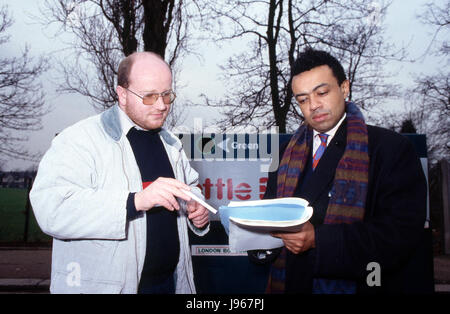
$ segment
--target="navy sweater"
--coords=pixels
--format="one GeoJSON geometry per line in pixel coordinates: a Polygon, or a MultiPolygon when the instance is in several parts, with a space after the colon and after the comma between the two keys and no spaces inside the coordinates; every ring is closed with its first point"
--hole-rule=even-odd
{"type": "MultiPolygon", "coordinates": [[[[147,226],[146,256],[142,273],[140,284],[140,289],[146,286],[158,285],[167,280],[174,272],[179,259],[180,247],[177,225],[177,211],[172,212],[162,207],[154,207],[146,212],[147,226]]],[[[128,132],[127,137],[133,150],[142,178],[144,188],[160,177],[167,177],[174,178],[174,174],[167,154],[159,135],[160,129],[145,131],[141,131],[133,128],[128,132]]],[[[136,210],[134,203],[134,193],[130,193],[127,204],[127,218],[130,220],[136,218],[139,214],[136,210]]]]}

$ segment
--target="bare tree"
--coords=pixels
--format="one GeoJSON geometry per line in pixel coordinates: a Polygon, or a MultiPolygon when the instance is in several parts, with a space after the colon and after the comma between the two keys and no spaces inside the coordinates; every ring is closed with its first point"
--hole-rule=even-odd
{"type": "Polygon", "coordinates": [[[419,132],[427,135],[427,140],[429,159],[433,165],[441,159],[450,159],[450,75],[449,67],[450,61],[450,48],[448,40],[450,33],[450,1],[447,0],[444,4],[437,4],[434,2],[426,3],[424,12],[420,17],[423,23],[432,27],[434,33],[424,54],[432,54],[441,60],[440,64],[444,65],[437,69],[431,74],[420,74],[416,76],[414,86],[407,91],[410,105],[406,109],[404,115],[411,118],[417,127],[419,132]]]}
{"type": "Polygon", "coordinates": [[[450,46],[448,33],[450,24],[450,1],[446,1],[444,0],[443,3],[430,2],[425,4],[425,8],[424,13],[419,16],[419,17],[424,24],[433,26],[434,30],[431,41],[426,53],[434,46],[432,45],[438,46],[435,53],[438,55],[443,55],[448,56],[450,53],[450,46]],[[442,36],[440,35],[445,34],[442,36]]]}
{"type": "MultiPolygon", "coordinates": [[[[45,105],[44,94],[42,90],[42,86],[38,81],[39,76],[47,70],[47,60],[42,57],[36,60],[30,56],[30,52],[29,47],[25,46],[23,53],[15,57],[0,57],[0,160],[7,158],[17,158],[31,160],[36,160],[37,155],[29,153],[20,143],[26,141],[28,137],[19,134],[29,131],[41,129],[41,117],[48,112],[48,107],[45,105]]],[[[0,46],[9,41],[9,37],[6,33],[7,29],[13,24],[13,20],[8,11],[8,7],[4,6],[0,8],[0,46]]]]}
{"type": "Polygon", "coordinates": [[[324,48],[329,50],[342,62],[350,83],[350,91],[348,99],[355,102],[369,114],[376,109],[377,105],[385,103],[387,99],[401,97],[400,86],[387,81],[393,75],[384,69],[388,61],[403,61],[406,57],[405,47],[396,48],[394,44],[388,42],[384,36],[385,32],[383,21],[391,2],[376,1],[337,1],[332,11],[339,12],[333,21],[341,21],[345,23],[332,23],[331,32],[318,39],[324,48]]]}
{"type": "Polygon", "coordinates": [[[219,41],[247,38],[250,43],[249,48],[229,58],[224,70],[223,78],[231,88],[224,100],[213,100],[204,96],[207,105],[223,108],[225,118],[218,122],[223,129],[232,128],[238,125],[251,124],[257,127],[267,127],[276,125],[282,133],[296,128],[302,118],[300,111],[294,103],[290,86],[291,68],[297,53],[307,47],[313,47],[330,51],[344,62],[351,85],[351,99],[362,104],[363,108],[368,109],[376,105],[380,100],[393,95],[393,90],[381,81],[387,75],[383,71],[383,63],[390,58],[401,59],[400,51],[395,54],[383,38],[382,20],[389,4],[377,7],[375,14],[370,1],[361,0],[355,1],[310,0],[299,3],[291,0],[235,1],[228,0],[219,5],[215,3],[208,8],[214,14],[212,19],[220,28],[216,30],[219,41]]]}
{"type": "Polygon", "coordinates": [[[398,132],[403,132],[402,127],[404,122],[409,121],[415,126],[417,134],[426,134],[428,158],[429,164],[433,167],[440,159],[450,159],[450,78],[448,74],[441,72],[431,75],[422,75],[416,79],[415,84],[406,90],[404,107],[401,112],[389,113],[379,118],[379,124],[387,127],[398,132]]]}
{"type": "Polygon", "coordinates": [[[420,132],[427,135],[427,140],[429,160],[433,164],[441,159],[445,159],[450,160],[450,72],[439,71],[435,74],[421,77],[416,79],[416,84],[410,95],[415,98],[411,102],[414,108],[411,108],[408,113],[413,119],[420,132]]]}
{"type": "MultiPolygon", "coordinates": [[[[78,93],[87,97],[95,108],[101,110],[111,107],[118,101],[115,91],[116,84],[115,80],[118,64],[123,57],[140,50],[156,52],[165,58],[172,67],[176,77],[177,69],[177,60],[190,49],[189,42],[191,35],[191,22],[197,8],[194,1],[189,4],[182,0],[86,0],[77,2],[70,0],[47,0],[41,13],[45,18],[44,23],[48,25],[54,23],[60,26],[60,31],[75,35],[76,41],[67,43],[70,58],[73,62],[67,62],[67,57],[58,65],[62,69],[63,83],[59,85],[59,90],[63,92],[78,93]]],[[[172,120],[171,124],[178,122],[172,120]]]]}

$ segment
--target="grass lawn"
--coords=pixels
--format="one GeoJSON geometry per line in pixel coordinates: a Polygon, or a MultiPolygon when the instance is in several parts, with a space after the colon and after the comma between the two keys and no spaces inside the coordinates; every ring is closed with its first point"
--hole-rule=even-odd
{"type": "MultiPolygon", "coordinates": [[[[25,226],[26,214],[27,190],[25,189],[4,188],[0,188],[0,243],[17,242],[23,242],[25,226]]],[[[40,229],[33,214],[32,210],[30,210],[28,233],[28,242],[45,242],[47,243],[51,241],[51,237],[44,234],[40,229]]]]}

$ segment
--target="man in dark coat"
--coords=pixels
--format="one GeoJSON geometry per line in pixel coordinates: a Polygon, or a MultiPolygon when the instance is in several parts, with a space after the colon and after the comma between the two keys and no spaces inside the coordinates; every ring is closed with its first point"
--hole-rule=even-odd
{"type": "MultiPolygon", "coordinates": [[[[293,66],[292,89],[305,120],[287,144],[280,151],[280,164],[277,171],[270,173],[265,198],[301,197],[307,200],[314,209],[313,217],[297,232],[272,234],[282,239],[285,245],[281,252],[273,265],[268,287],[269,292],[306,293],[426,293],[433,291],[432,261],[423,240],[426,215],[427,184],[420,163],[412,143],[406,138],[394,132],[378,127],[366,125],[363,116],[355,104],[346,101],[349,91],[349,82],[340,63],[326,52],[309,49],[301,54],[293,66]]],[[[255,260],[263,256],[270,262],[270,255],[250,253],[250,259],[255,260]]]]}

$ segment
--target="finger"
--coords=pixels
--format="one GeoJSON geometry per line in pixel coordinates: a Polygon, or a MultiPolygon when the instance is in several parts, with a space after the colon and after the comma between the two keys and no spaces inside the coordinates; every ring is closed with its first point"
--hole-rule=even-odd
{"type": "Polygon", "coordinates": [[[278,238],[285,239],[287,234],[289,233],[283,232],[274,232],[272,233],[271,234],[271,235],[278,238]]]}
{"type": "Polygon", "coordinates": [[[157,199],[163,202],[158,204],[165,207],[170,210],[179,210],[180,208],[180,206],[175,198],[172,193],[169,192],[171,191],[161,190],[159,192],[160,199],[157,199]]]}
{"type": "Polygon", "coordinates": [[[181,199],[182,199],[187,202],[191,201],[191,197],[188,195],[182,192],[183,189],[177,188],[178,187],[168,186],[168,190],[175,196],[181,199]]]}
{"type": "Polygon", "coordinates": [[[287,247],[288,250],[294,254],[296,254],[300,253],[300,250],[298,248],[292,247],[289,248],[287,247]]]}
{"type": "Polygon", "coordinates": [[[209,219],[209,214],[207,213],[205,214],[204,214],[200,216],[196,217],[190,220],[193,220],[191,221],[201,222],[208,221],[209,219]]]}
{"type": "Polygon", "coordinates": [[[287,249],[291,251],[291,252],[295,252],[297,247],[297,246],[294,242],[290,241],[285,241],[284,243],[287,249]]]}
{"type": "Polygon", "coordinates": [[[206,222],[199,224],[194,224],[195,227],[200,228],[202,228],[208,223],[206,222]]]}
{"type": "Polygon", "coordinates": [[[174,196],[184,200],[188,203],[191,199],[191,197],[184,193],[177,187],[176,186],[166,182],[162,182],[162,183],[159,187],[163,190],[164,190],[174,196]]]}
{"type": "Polygon", "coordinates": [[[208,222],[208,218],[202,217],[200,218],[198,218],[191,221],[195,224],[203,224],[207,222],[208,222]]]}
{"type": "Polygon", "coordinates": [[[194,221],[198,221],[206,219],[209,219],[209,213],[206,208],[202,207],[204,206],[199,205],[199,207],[193,212],[188,215],[188,218],[194,221]]]}
{"type": "Polygon", "coordinates": [[[194,221],[193,220],[193,224],[197,227],[200,228],[204,226],[208,223],[209,219],[207,217],[205,218],[200,220],[194,221]]]}
{"type": "Polygon", "coordinates": [[[304,249],[303,250],[304,246],[304,244],[302,241],[301,243],[297,242],[292,242],[291,244],[290,242],[291,251],[296,254],[297,254],[303,251],[304,249]]]}
{"type": "Polygon", "coordinates": [[[191,197],[182,192],[182,190],[191,190],[190,186],[187,185],[175,179],[171,178],[168,178],[160,177],[156,180],[153,183],[147,187],[147,189],[164,189],[168,191],[177,197],[182,199],[186,201],[190,201],[191,197]]]}
{"type": "Polygon", "coordinates": [[[277,233],[271,233],[271,236],[278,238],[281,238],[281,234],[277,233]]]}
{"type": "Polygon", "coordinates": [[[194,201],[192,200],[188,202],[187,201],[186,205],[188,213],[191,213],[196,211],[197,207],[197,203],[194,201]]]}
{"type": "Polygon", "coordinates": [[[209,221],[209,217],[207,216],[199,222],[201,223],[199,224],[203,225],[207,224],[209,221]]]}
{"type": "Polygon", "coordinates": [[[204,208],[200,209],[202,208],[197,207],[194,211],[190,212],[190,214],[188,216],[189,219],[196,219],[194,218],[205,216],[207,214],[207,210],[204,208]]]}
{"type": "Polygon", "coordinates": [[[299,239],[299,237],[295,235],[287,233],[285,235],[284,233],[283,239],[288,240],[294,241],[299,239]]]}
{"type": "Polygon", "coordinates": [[[285,232],[280,232],[282,233],[278,233],[279,237],[288,240],[296,240],[302,237],[302,235],[301,233],[285,232]]]}
{"type": "Polygon", "coordinates": [[[174,211],[175,209],[172,204],[168,201],[164,199],[159,199],[161,200],[157,202],[156,206],[160,206],[165,208],[170,211],[174,211]]]}
{"type": "Polygon", "coordinates": [[[161,177],[156,180],[160,180],[160,181],[168,184],[177,188],[186,190],[190,191],[191,189],[192,188],[188,185],[180,181],[173,178],[169,178],[161,177]]]}

